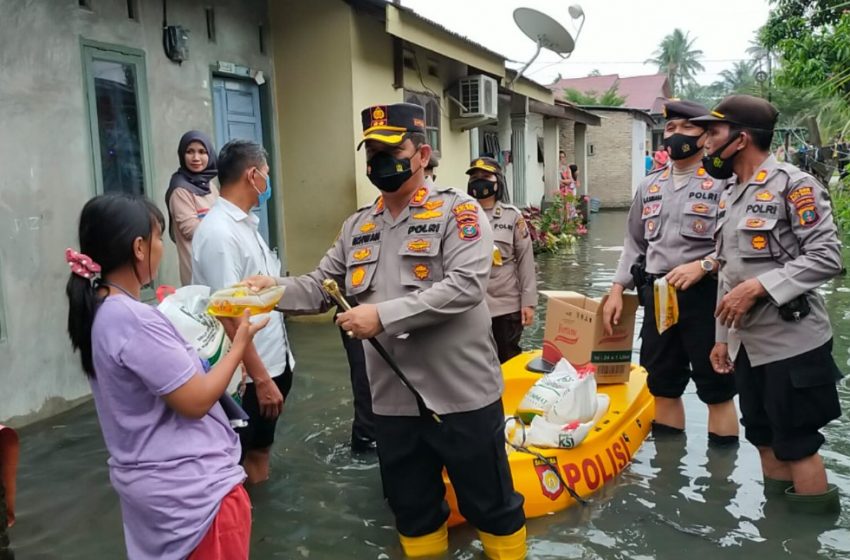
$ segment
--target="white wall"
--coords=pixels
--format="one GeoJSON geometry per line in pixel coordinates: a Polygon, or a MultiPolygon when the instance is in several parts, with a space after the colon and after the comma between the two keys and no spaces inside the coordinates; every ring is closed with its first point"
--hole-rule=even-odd
{"type": "Polygon", "coordinates": [[[641,119],[635,118],[632,123],[632,187],[632,194],[633,196],[639,183],[645,177],[645,152],[649,129],[648,125],[641,119]]]}
{"type": "Polygon", "coordinates": [[[543,116],[536,113],[529,113],[527,117],[526,148],[527,166],[526,181],[527,205],[539,206],[545,192],[544,181],[544,166],[542,162],[538,162],[538,138],[544,138],[544,131],[543,116]]]}

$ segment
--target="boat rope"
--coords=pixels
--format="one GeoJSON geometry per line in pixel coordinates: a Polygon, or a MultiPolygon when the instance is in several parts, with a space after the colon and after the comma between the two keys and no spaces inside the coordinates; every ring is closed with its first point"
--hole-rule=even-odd
{"type": "Polygon", "coordinates": [[[566,482],[563,478],[553,458],[546,457],[540,453],[525,447],[525,440],[526,426],[522,419],[517,416],[510,416],[505,419],[505,429],[509,421],[515,420],[518,425],[522,427],[522,444],[517,445],[510,441],[506,435],[505,440],[507,444],[517,451],[529,454],[543,462],[556,476],[561,484],[575,501],[583,506],[587,506],[588,502],[583,498],[570,486],[566,482]]]}

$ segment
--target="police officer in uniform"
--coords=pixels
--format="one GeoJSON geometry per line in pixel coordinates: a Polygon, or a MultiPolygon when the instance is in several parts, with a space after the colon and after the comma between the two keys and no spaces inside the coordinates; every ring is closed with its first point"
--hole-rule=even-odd
{"type": "Polygon", "coordinates": [[[836,512],[840,508],[837,487],[828,484],[819,449],[825,439],[818,430],[841,414],[835,381],[841,376],[831,354],[832,332],[824,301],[816,288],[842,272],[840,245],[828,191],[811,176],[791,164],[778,162],[769,152],[778,112],[768,101],[747,95],[732,95],[721,101],[712,113],[694,120],[707,127],[705,169],[720,181],[735,175],[737,180],[720,198],[716,256],[720,264],[716,341],[711,360],[717,372],[736,372],[745,437],[759,449],[766,495],[785,494],[793,508],[808,511],[836,512]]]}
{"type": "Polygon", "coordinates": [[[709,113],[707,109],[696,102],[675,100],[665,103],[664,143],[673,163],[651,173],[640,183],[629,213],[624,248],[603,313],[606,330],[610,333],[621,317],[623,290],[635,287],[645,310],[641,338],[640,362],[648,371],[648,386],[656,401],[656,419],[653,425],[653,433],[681,433],[685,426],[685,414],[681,397],[690,379],[696,384],[698,398],[709,407],[708,435],[710,444],[735,444],[738,440],[738,421],[733,398],[736,391],[733,376],[717,375],[708,359],[713,345],[714,311],[717,289],[713,239],[720,195],[728,181],[710,178],[701,164],[704,129],[692,123],[690,118],[709,113]],[[653,282],[664,277],[677,291],[679,322],[660,335],[656,325],[653,282]]]}
{"type": "MultiPolygon", "coordinates": [[[[485,299],[494,246],[493,235],[484,212],[472,198],[451,188],[437,188],[423,176],[432,150],[426,142],[424,109],[417,105],[404,103],[366,108],[362,114],[368,178],[383,192],[375,203],[361,208],[344,222],[339,236],[313,273],[298,277],[275,279],[287,289],[278,307],[300,313],[318,312],[332,305],[320,286],[325,278],[335,279],[359,306],[338,316],[337,324],[359,339],[377,337],[431,409],[441,416],[442,424],[419,411],[414,397],[370,344],[364,344],[375,419],[377,447],[385,495],[394,514],[403,549],[409,557],[442,554],[448,547],[446,523],[449,511],[444,498],[443,467],[449,472],[462,514],[478,529],[486,555],[492,558],[522,559],[526,550],[523,499],[513,488],[504,442],[503,380],[490,327],[490,318],[485,299]]],[[[248,280],[255,288],[270,285],[271,279],[258,276],[248,280]]]]}
{"type": "Polygon", "coordinates": [[[467,193],[478,201],[492,226],[495,243],[492,268],[486,299],[492,318],[492,327],[500,362],[505,362],[521,353],[520,340],[523,328],[533,324],[534,312],[538,299],[532,241],[525,221],[520,210],[510,204],[505,180],[501,167],[497,160],[487,157],[479,157],[472,161],[466,173],[469,177],[467,193]]]}

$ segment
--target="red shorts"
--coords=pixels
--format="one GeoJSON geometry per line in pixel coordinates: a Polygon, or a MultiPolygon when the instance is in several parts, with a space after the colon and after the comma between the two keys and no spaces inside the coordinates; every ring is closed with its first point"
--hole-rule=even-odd
{"type": "Polygon", "coordinates": [[[250,499],[242,484],[237,484],[223,499],[218,513],[203,539],[187,560],[248,560],[251,529],[251,504],[250,499]]]}

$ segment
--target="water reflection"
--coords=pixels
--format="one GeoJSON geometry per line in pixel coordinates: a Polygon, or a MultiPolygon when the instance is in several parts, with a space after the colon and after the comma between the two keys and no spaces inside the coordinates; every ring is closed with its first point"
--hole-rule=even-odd
{"type": "MultiPolygon", "coordinates": [[[[707,449],[707,413],[690,385],[685,396],[689,435],[685,438],[647,442],[634,458],[634,463],[592,498],[590,505],[528,522],[531,558],[539,560],[567,558],[657,560],[692,558],[757,559],[790,558],[850,559],[850,421],[850,386],[845,380],[839,390],[846,415],[826,427],[827,445],[823,451],[830,478],[841,489],[844,512],[837,521],[790,516],[781,503],[763,500],[759,462],[754,448],[744,442],[739,449],[707,449]]],[[[294,388],[278,431],[271,483],[251,490],[254,506],[253,559],[393,559],[401,557],[391,516],[383,502],[375,457],[353,457],[347,447],[352,410],[345,359],[336,330],[329,325],[291,324],[290,333],[299,362],[294,388]]],[[[124,552],[117,499],[108,484],[103,445],[92,405],[87,405],[23,431],[18,524],[11,533],[17,555],[24,560],[120,558],[124,552]]],[[[611,282],[622,242],[624,213],[596,215],[588,240],[578,243],[571,254],[539,258],[540,289],[576,290],[596,297],[604,294],[611,282]]],[[[839,279],[824,290],[835,327],[835,350],[838,363],[850,365],[850,281],[839,279]]],[[[475,532],[466,526],[451,533],[449,558],[468,560],[482,558],[475,532]]],[[[541,344],[545,300],[539,305],[537,324],[523,334],[526,348],[541,344]]]]}

